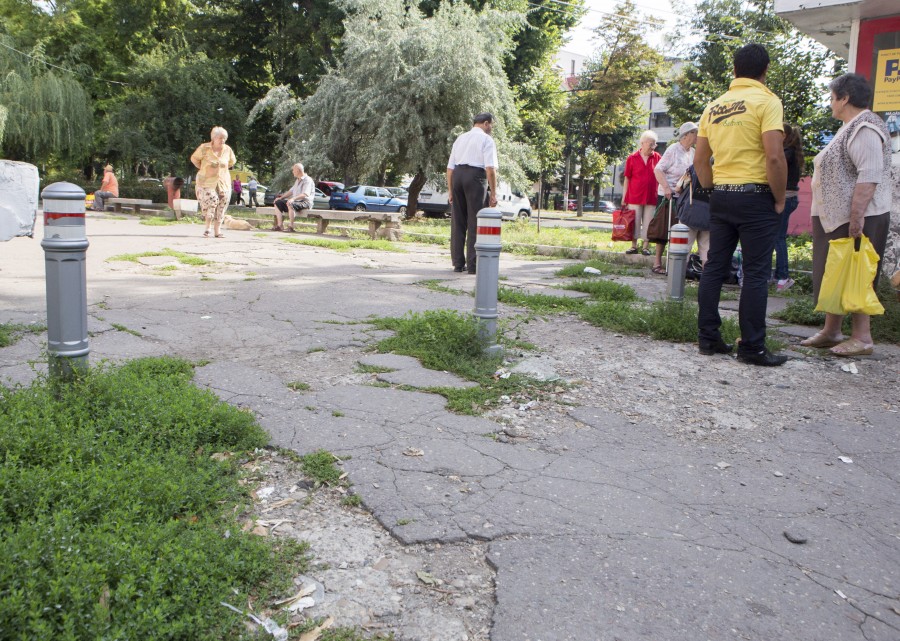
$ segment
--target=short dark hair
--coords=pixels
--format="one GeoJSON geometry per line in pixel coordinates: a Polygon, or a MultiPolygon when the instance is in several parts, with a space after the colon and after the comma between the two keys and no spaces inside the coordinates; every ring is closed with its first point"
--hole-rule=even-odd
{"type": "Polygon", "coordinates": [[[743,46],[735,52],[734,59],[734,73],[736,78],[746,78],[757,79],[764,75],[770,63],[770,59],[767,50],[761,45],[756,43],[752,43],[743,46]]]}
{"type": "Polygon", "coordinates": [[[847,97],[850,104],[858,108],[866,109],[871,106],[873,98],[873,90],[871,86],[864,76],[854,73],[846,73],[832,80],[828,87],[837,98],[842,98],[847,97]]]}
{"type": "Polygon", "coordinates": [[[494,117],[491,113],[487,112],[483,112],[478,114],[473,117],[473,124],[479,124],[487,122],[488,123],[493,123],[494,117]]]}

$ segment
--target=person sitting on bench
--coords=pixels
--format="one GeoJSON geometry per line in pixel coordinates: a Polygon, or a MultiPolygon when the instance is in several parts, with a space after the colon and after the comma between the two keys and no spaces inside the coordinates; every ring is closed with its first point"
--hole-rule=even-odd
{"type": "Polygon", "coordinates": [[[100,211],[105,211],[105,200],[111,198],[116,198],[119,196],[118,181],[114,174],[112,165],[107,164],[104,168],[104,174],[100,188],[94,194],[94,199],[93,210],[100,211]]]}
{"type": "Polygon", "coordinates": [[[294,221],[296,212],[312,208],[315,187],[312,178],[304,173],[304,167],[301,163],[297,163],[292,166],[292,172],[296,180],[293,186],[288,190],[276,197],[274,204],[276,208],[274,231],[294,231],[294,221]],[[282,228],[283,215],[287,212],[289,219],[289,224],[286,228],[282,228]]]}

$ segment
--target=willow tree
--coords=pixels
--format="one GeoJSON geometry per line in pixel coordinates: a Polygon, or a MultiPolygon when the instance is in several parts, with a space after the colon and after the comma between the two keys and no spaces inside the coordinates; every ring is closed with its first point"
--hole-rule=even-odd
{"type": "Polygon", "coordinates": [[[91,140],[93,113],[89,97],[75,77],[63,70],[53,69],[46,64],[41,47],[35,48],[28,57],[6,47],[0,47],[0,108],[6,112],[5,121],[0,129],[0,150],[5,158],[43,164],[52,158],[65,159],[77,158],[87,150],[91,140]]]}
{"type": "Polygon", "coordinates": [[[511,141],[519,126],[516,108],[502,61],[513,45],[512,35],[524,22],[523,13],[486,8],[478,12],[464,3],[443,3],[427,18],[411,0],[385,0],[377,4],[363,0],[339,0],[348,15],[344,24],[343,53],[337,64],[324,75],[315,93],[302,104],[300,119],[287,125],[291,132],[285,149],[290,157],[302,160],[315,174],[327,167],[326,162],[349,178],[384,176],[386,170],[413,176],[407,211],[415,213],[418,193],[427,179],[443,174],[454,137],[471,126],[471,116],[486,110],[495,114],[499,123],[495,130],[503,179],[518,187],[526,184],[523,166],[532,160],[527,146],[511,141]]]}

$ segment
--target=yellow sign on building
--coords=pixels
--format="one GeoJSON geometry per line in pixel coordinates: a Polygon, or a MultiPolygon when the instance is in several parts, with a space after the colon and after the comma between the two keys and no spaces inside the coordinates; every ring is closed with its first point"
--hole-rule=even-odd
{"type": "Polygon", "coordinates": [[[900,48],[880,50],[878,56],[874,79],[874,98],[873,111],[879,112],[900,110],[900,48]]]}

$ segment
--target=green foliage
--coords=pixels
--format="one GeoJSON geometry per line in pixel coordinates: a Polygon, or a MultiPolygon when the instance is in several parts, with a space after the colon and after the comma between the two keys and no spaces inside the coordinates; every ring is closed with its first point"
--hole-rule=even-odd
{"type": "MultiPolygon", "coordinates": [[[[748,42],[758,42],[767,48],[771,61],[765,84],[783,101],[785,121],[801,126],[807,151],[811,152],[821,147],[821,133],[836,130],[838,124],[822,106],[823,98],[827,93],[820,79],[830,75],[835,68],[836,58],[821,45],[801,34],[785,20],[775,15],[772,0],[753,0],[747,4],[736,0],[706,0],[698,5],[691,26],[707,36],[691,50],[681,75],[667,92],[666,101],[675,122],[697,121],[708,103],[726,91],[733,77],[733,55],[735,50],[748,42]]],[[[810,160],[814,153],[806,153],[810,160]]]]}
{"type": "Polygon", "coordinates": [[[606,280],[598,279],[591,279],[589,280],[580,280],[564,285],[564,289],[582,292],[590,294],[593,299],[603,301],[620,301],[625,302],[637,300],[637,295],[632,287],[606,280]]]}
{"type": "Polygon", "coordinates": [[[523,292],[519,290],[504,287],[500,287],[498,291],[498,301],[505,304],[527,308],[537,314],[560,313],[578,310],[584,305],[583,300],[563,297],[550,294],[538,294],[523,292]]]}
{"type": "Polygon", "coordinates": [[[27,58],[6,47],[12,46],[12,40],[0,34],[0,67],[0,148],[5,158],[39,164],[53,157],[76,158],[85,152],[91,140],[93,114],[89,98],[81,84],[64,71],[49,68],[41,63],[46,60],[43,46],[36,46],[29,54],[35,58],[29,63],[27,58]]]}
{"type": "Polygon", "coordinates": [[[8,323],[0,323],[0,347],[7,347],[17,342],[22,335],[29,333],[37,334],[47,330],[46,325],[36,323],[30,324],[8,323]]]}
{"type": "Polygon", "coordinates": [[[352,249],[365,249],[405,253],[404,249],[389,241],[383,240],[348,240],[350,241],[315,238],[288,237],[283,239],[285,242],[316,247],[321,247],[331,249],[338,251],[348,251],[352,249]]]}
{"type": "MultiPolygon", "coordinates": [[[[625,302],[602,302],[585,306],[581,312],[582,318],[594,325],[613,331],[634,334],[646,334],[656,340],[691,343],[697,341],[697,307],[695,303],[662,301],[648,304],[632,304],[625,302]]],[[[734,319],[724,318],[721,329],[723,339],[732,343],[739,335],[739,327],[734,319]]]]}
{"type": "Polygon", "coordinates": [[[101,639],[234,639],[244,630],[241,617],[218,606],[219,601],[246,602],[249,595],[269,586],[287,589],[292,569],[302,570],[303,557],[297,547],[273,548],[263,539],[242,532],[231,507],[247,493],[237,482],[238,466],[209,459],[210,452],[245,450],[263,445],[268,438],[250,414],[220,402],[213,394],[191,385],[192,367],[184,361],[165,358],[137,360],[116,369],[94,370],[73,384],[53,387],[41,380],[29,387],[3,390],[0,396],[0,585],[0,627],[7,638],[101,639]]]}
{"type": "Polygon", "coordinates": [[[814,310],[814,306],[811,297],[804,297],[792,299],[785,308],[772,314],[773,317],[794,324],[816,326],[821,326],[825,320],[825,314],[814,310]]]}
{"type": "Polygon", "coordinates": [[[337,467],[335,463],[337,459],[333,454],[325,450],[319,450],[301,457],[301,463],[304,474],[312,479],[318,485],[335,485],[339,482],[342,471],[337,467]]]}
{"type": "Polygon", "coordinates": [[[299,381],[293,381],[286,384],[286,386],[290,389],[294,391],[307,391],[311,389],[310,385],[307,383],[299,381]]]}
{"type": "Polygon", "coordinates": [[[213,264],[215,262],[200,257],[167,248],[165,248],[160,251],[151,251],[140,253],[115,255],[107,258],[107,261],[112,261],[139,262],[140,258],[148,257],[165,256],[176,258],[178,262],[185,265],[202,266],[213,264]]]}

